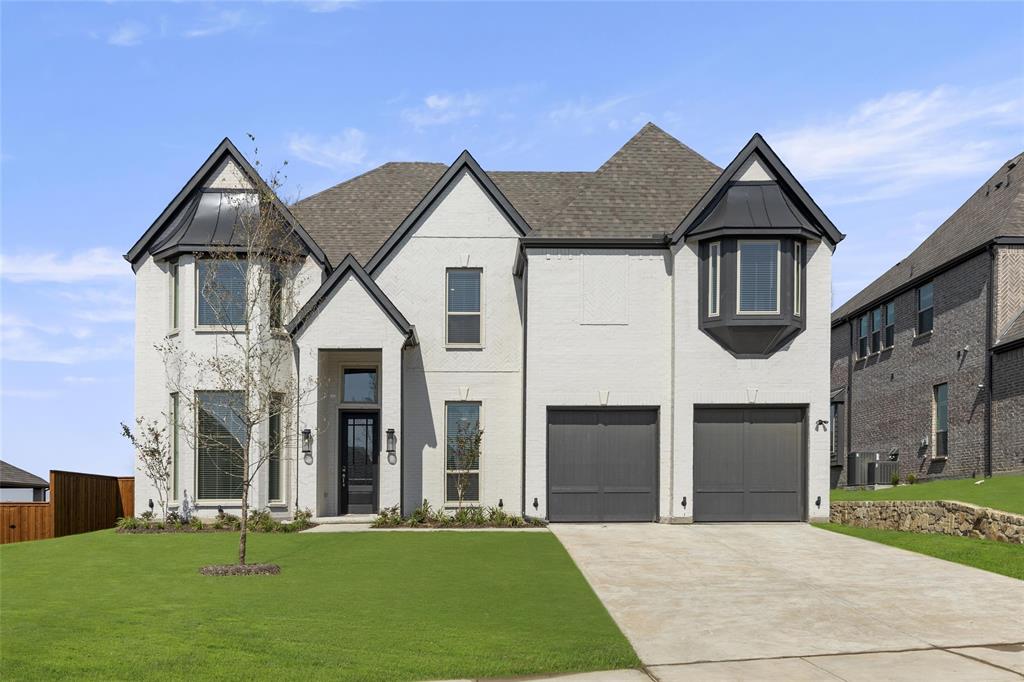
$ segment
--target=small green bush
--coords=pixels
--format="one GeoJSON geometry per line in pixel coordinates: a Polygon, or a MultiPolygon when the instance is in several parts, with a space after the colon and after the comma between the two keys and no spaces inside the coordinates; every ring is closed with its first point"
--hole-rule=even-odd
{"type": "Polygon", "coordinates": [[[909,473],[906,479],[908,484],[913,485],[916,483],[917,479],[915,474],[911,473],[910,475],[909,473]]]}
{"type": "Polygon", "coordinates": [[[404,520],[397,506],[383,509],[372,524],[373,528],[392,528],[402,526],[413,528],[481,528],[490,527],[505,528],[542,527],[546,524],[540,519],[529,519],[505,512],[502,508],[477,506],[459,508],[454,510],[433,509],[426,500],[404,520]]]}
{"type": "Polygon", "coordinates": [[[295,510],[293,521],[286,525],[286,530],[291,531],[301,531],[312,527],[315,525],[312,521],[313,515],[312,511],[308,509],[295,510]]]}
{"type": "Polygon", "coordinates": [[[891,477],[891,485],[895,486],[899,485],[900,479],[900,477],[898,473],[893,473],[891,477]]]}
{"type": "Polygon", "coordinates": [[[192,516],[189,521],[188,525],[191,530],[196,531],[203,531],[204,527],[203,521],[197,516],[192,516]]]}

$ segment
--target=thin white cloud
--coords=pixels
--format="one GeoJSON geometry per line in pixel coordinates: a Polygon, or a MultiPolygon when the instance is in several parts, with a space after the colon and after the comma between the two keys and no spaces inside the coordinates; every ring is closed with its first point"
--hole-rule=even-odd
{"type": "Polygon", "coordinates": [[[0,254],[0,278],[17,283],[31,282],[76,283],[99,279],[126,278],[131,277],[131,270],[120,255],[112,249],[100,247],[89,249],[64,256],[51,252],[26,252],[14,254],[0,254]]]}
{"type": "Polygon", "coordinates": [[[131,348],[132,340],[128,335],[117,335],[93,339],[92,330],[86,327],[65,327],[49,324],[41,324],[16,315],[4,313],[0,318],[0,356],[4,361],[21,362],[32,362],[71,365],[87,363],[125,354],[131,348]]]}
{"type": "Polygon", "coordinates": [[[63,382],[74,385],[90,385],[100,383],[101,381],[98,377],[92,376],[78,376],[71,375],[63,377],[63,382]]]}
{"type": "Polygon", "coordinates": [[[240,10],[222,10],[209,16],[201,25],[183,32],[183,37],[191,39],[210,37],[220,35],[238,28],[242,26],[246,15],[240,10]]]}
{"type": "Polygon", "coordinates": [[[142,43],[144,38],[148,33],[148,28],[140,22],[129,20],[121,23],[107,36],[107,43],[114,46],[123,47],[129,47],[138,45],[142,43]]]}
{"type": "Polygon", "coordinates": [[[824,180],[833,181],[832,196],[820,198],[833,204],[896,198],[930,183],[956,178],[983,175],[994,170],[1018,145],[1024,125],[1024,88],[1019,79],[991,87],[966,90],[943,86],[927,91],[907,91],[891,93],[862,103],[851,113],[828,120],[769,134],[769,141],[798,177],[807,181],[824,180]],[[836,181],[843,191],[835,192],[836,181]]]}
{"type": "Polygon", "coordinates": [[[367,155],[365,133],[355,128],[348,128],[339,134],[324,138],[310,134],[290,134],[288,141],[288,150],[300,159],[319,166],[336,170],[350,169],[363,163],[367,155]]]}
{"type": "Polygon", "coordinates": [[[487,100],[482,94],[469,92],[458,94],[435,93],[429,95],[422,100],[421,104],[415,107],[405,109],[402,113],[402,117],[416,128],[420,128],[447,124],[478,116],[482,113],[487,100]]]}
{"type": "Polygon", "coordinates": [[[356,0],[324,0],[304,3],[310,12],[317,13],[332,13],[344,9],[354,8],[357,4],[356,0]]]}
{"type": "Polygon", "coordinates": [[[576,122],[593,122],[600,118],[602,123],[614,129],[622,123],[611,114],[623,104],[633,99],[633,95],[619,95],[594,102],[586,97],[564,102],[548,113],[548,118],[555,123],[576,122]]]}
{"type": "Polygon", "coordinates": [[[8,388],[4,387],[0,392],[3,397],[24,400],[44,400],[51,399],[59,395],[62,392],[52,389],[30,389],[8,388]]]}

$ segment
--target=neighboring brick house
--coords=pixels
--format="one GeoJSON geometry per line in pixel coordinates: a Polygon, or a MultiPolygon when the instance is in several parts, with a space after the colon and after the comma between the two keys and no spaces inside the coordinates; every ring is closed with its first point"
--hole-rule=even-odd
{"type": "Polygon", "coordinates": [[[900,477],[971,477],[1024,469],[1024,196],[1021,164],[1024,155],[1009,160],[917,249],[833,312],[831,350],[833,486],[848,483],[850,453],[876,453],[879,460],[897,460],[900,477]]]}

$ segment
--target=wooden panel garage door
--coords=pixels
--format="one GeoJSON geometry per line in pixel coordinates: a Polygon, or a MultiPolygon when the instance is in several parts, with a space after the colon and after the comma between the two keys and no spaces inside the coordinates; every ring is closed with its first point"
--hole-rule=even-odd
{"type": "Polygon", "coordinates": [[[804,518],[803,484],[804,479],[805,447],[804,409],[799,408],[699,408],[695,409],[694,439],[694,516],[696,521],[798,521],[804,518]]]}
{"type": "Polygon", "coordinates": [[[550,409],[548,415],[548,514],[551,521],[575,522],[582,521],[654,521],[657,517],[657,464],[658,456],[657,411],[650,409],[631,409],[610,408],[579,410],[550,409]]]}

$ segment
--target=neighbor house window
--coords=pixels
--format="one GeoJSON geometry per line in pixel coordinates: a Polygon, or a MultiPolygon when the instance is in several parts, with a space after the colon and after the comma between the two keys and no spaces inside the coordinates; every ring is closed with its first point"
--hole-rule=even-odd
{"type": "Polygon", "coordinates": [[[172,330],[179,329],[180,291],[179,268],[178,263],[171,263],[169,267],[170,271],[169,311],[169,323],[172,330]]]}
{"type": "Polygon", "coordinates": [[[344,402],[355,403],[377,403],[378,399],[377,392],[377,372],[375,368],[346,368],[343,372],[343,380],[342,393],[344,402]]]}
{"type": "Polygon", "coordinates": [[[713,317],[719,315],[720,268],[720,258],[721,249],[720,242],[714,242],[709,245],[708,260],[708,315],[713,317]]]}
{"type": "Polygon", "coordinates": [[[802,277],[802,244],[799,242],[794,242],[794,279],[793,288],[794,294],[793,309],[795,315],[801,315],[802,277]]]}
{"type": "Polygon", "coordinates": [[[838,429],[840,417],[840,411],[841,403],[833,402],[830,408],[830,446],[831,464],[839,464],[839,442],[838,429]]]}
{"type": "Polygon", "coordinates": [[[459,485],[464,487],[462,498],[463,502],[479,502],[479,473],[480,467],[479,452],[473,452],[472,444],[474,436],[479,432],[481,404],[472,402],[448,402],[446,408],[446,501],[450,503],[459,503],[459,485]]]}
{"type": "Polygon", "coordinates": [[[948,384],[945,383],[934,386],[934,452],[936,457],[946,457],[948,453],[948,384]]]}
{"type": "Polygon", "coordinates": [[[175,500],[179,499],[179,484],[180,468],[179,445],[179,422],[180,418],[179,411],[180,407],[179,394],[175,392],[170,395],[169,416],[169,443],[171,452],[172,464],[172,482],[171,499],[175,500]]]}
{"type": "Polygon", "coordinates": [[[268,501],[278,501],[282,500],[281,491],[281,456],[283,445],[283,412],[285,405],[285,396],[280,393],[272,393],[270,399],[270,411],[268,429],[268,443],[269,447],[268,460],[268,501]]]}
{"type": "Polygon", "coordinates": [[[479,345],[481,341],[481,269],[448,269],[447,274],[447,291],[446,295],[447,317],[447,345],[479,345]]]}
{"type": "Polygon", "coordinates": [[[862,315],[858,320],[858,358],[865,358],[868,354],[868,334],[869,320],[867,315],[862,315]]]}
{"type": "Polygon", "coordinates": [[[246,427],[241,416],[244,409],[244,399],[242,391],[201,391],[196,393],[197,403],[197,476],[198,498],[212,500],[235,500],[241,497],[243,477],[242,460],[244,443],[247,439],[246,427]]]}
{"type": "Polygon", "coordinates": [[[895,333],[896,310],[894,301],[890,301],[885,306],[884,348],[890,348],[894,347],[895,333]]]}
{"type": "Polygon", "coordinates": [[[883,309],[880,307],[875,309],[871,313],[871,351],[876,353],[881,351],[883,309]]]}
{"type": "Polygon", "coordinates": [[[738,312],[742,314],[779,313],[779,241],[738,241],[738,289],[737,294],[738,312]]]}
{"type": "Polygon", "coordinates": [[[246,321],[246,282],[247,262],[243,259],[221,260],[203,259],[198,262],[197,273],[197,321],[200,326],[222,325],[231,326],[245,325],[246,321]]]}
{"type": "Polygon", "coordinates": [[[929,283],[917,289],[918,318],[917,321],[917,332],[919,335],[932,331],[933,327],[933,283],[929,283]]]}
{"type": "Polygon", "coordinates": [[[281,270],[278,266],[274,265],[270,267],[269,296],[269,319],[271,328],[276,329],[283,328],[284,276],[281,270]]]}

